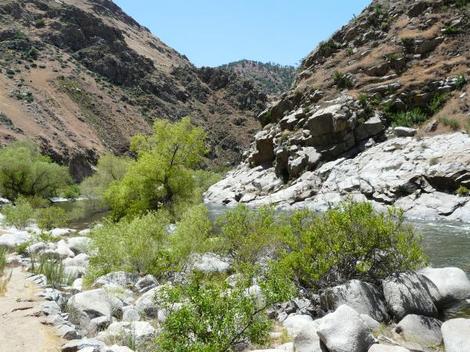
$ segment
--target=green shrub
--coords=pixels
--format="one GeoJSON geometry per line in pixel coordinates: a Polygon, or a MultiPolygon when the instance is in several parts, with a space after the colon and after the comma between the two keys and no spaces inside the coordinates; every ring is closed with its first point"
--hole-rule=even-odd
{"type": "Polygon", "coordinates": [[[458,196],[462,196],[462,197],[470,195],[470,189],[465,186],[461,185],[457,190],[456,193],[458,196]]]}
{"type": "Polygon", "coordinates": [[[35,213],[35,217],[37,222],[38,227],[42,230],[50,230],[54,228],[61,227],[65,226],[68,222],[68,217],[67,213],[64,209],[57,206],[52,206],[50,207],[37,209],[35,213]]]}
{"type": "Polygon", "coordinates": [[[151,274],[159,276],[164,272],[168,262],[167,244],[168,240],[166,229],[169,223],[169,215],[164,211],[159,211],[155,213],[149,213],[140,217],[134,218],[133,220],[123,219],[117,223],[108,221],[101,227],[93,231],[90,235],[92,242],[91,249],[93,254],[90,259],[89,280],[113,271],[120,271],[120,270],[142,274],[151,274]]]}
{"type": "Polygon", "coordinates": [[[76,198],[80,197],[80,186],[76,184],[72,184],[59,191],[60,196],[69,199],[78,199],[76,198]]]}
{"type": "Polygon", "coordinates": [[[337,71],[335,71],[333,75],[333,80],[335,85],[340,89],[352,88],[354,85],[352,80],[350,76],[347,74],[337,71]]]}
{"type": "Polygon", "coordinates": [[[137,161],[129,169],[121,181],[113,182],[105,193],[105,199],[111,207],[114,219],[119,219],[125,216],[141,215],[150,210],[157,210],[163,208],[173,210],[178,204],[187,203],[194,199],[194,193],[196,189],[195,181],[193,177],[193,170],[198,167],[206,151],[205,140],[205,133],[202,129],[193,126],[189,118],[185,118],[180,121],[174,123],[164,120],[157,121],[154,126],[154,134],[150,136],[138,136],[133,138],[131,147],[138,155],[137,161]]]}
{"type": "Polygon", "coordinates": [[[3,276],[5,268],[6,268],[7,264],[7,260],[6,255],[7,255],[7,251],[5,248],[1,247],[0,248],[0,277],[3,276]]]}
{"type": "MultiPolygon", "coordinates": [[[[197,352],[201,351],[220,352],[235,351],[236,346],[246,342],[254,344],[263,344],[267,341],[272,323],[266,315],[266,308],[283,299],[290,299],[289,290],[284,287],[284,293],[280,295],[267,293],[264,300],[260,300],[255,296],[247,293],[247,289],[250,285],[249,281],[240,279],[235,287],[230,287],[225,281],[215,280],[208,280],[199,276],[195,276],[184,286],[169,287],[156,295],[157,303],[171,312],[163,325],[162,331],[157,340],[157,349],[162,351],[175,352],[197,352]],[[179,308],[174,310],[175,304],[180,304],[179,308]],[[270,301],[273,297],[277,301],[270,301]]],[[[262,288],[264,292],[273,287],[268,285],[262,288]]]]}
{"type": "Polygon", "coordinates": [[[445,93],[440,93],[442,94],[435,94],[432,99],[430,103],[428,108],[430,113],[433,114],[437,113],[445,104],[449,97],[449,94],[445,93]]]}
{"type": "Polygon", "coordinates": [[[428,117],[421,109],[417,108],[410,111],[394,113],[390,114],[389,117],[391,120],[392,126],[399,126],[412,127],[420,124],[426,121],[428,117]]]}
{"type": "Polygon", "coordinates": [[[34,210],[28,201],[24,198],[18,198],[15,205],[9,205],[5,206],[2,210],[3,215],[5,216],[4,223],[9,226],[13,226],[19,229],[22,229],[26,227],[30,224],[31,220],[34,216],[34,210]]]}
{"type": "Polygon", "coordinates": [[[336,285],[352,279],[357,279],[377,283],[382,279],[394,273],[418,268],[424,265],[426,261],[420,245],[420,240],[411,227],[405,224],[402,212],[391,208],[387,213],[377,213],[370,203],[345,203],[320,215],[307,211],[299,211],[288,217],[289,225],[285,228],[284,239],[284,253],[279,260],[281,264],[292,270],[293,278],[300,287],[321,288],[336,285]]]}
{"type": "Polygon", "coordinates": [[[254,211],[243,205],[241,205],[224,214],[217,220],[217,224],[220,229],[223,245],[222,249],[225,253],[230,255],[240,264],[248,263],[253,264],[262,256],[268,254],[276,249],[279,242],[279,229],[280,225],[276,220],[275,211],[271,208],[264,208],[254,211]]]}
{"type": "Polygon", "coordinates": [[[171,264],[173,265],[172,270],[176,271],[180,270],[185,263],[187,258],[193,253],[203,253],[211,250],[213,245],[210,243],[209,239],[212,235],[212,223],[209,217],[207,208],[203,205],[199,205],[193,207],[184,213],[181,220],[176,225],[175,233],[171,235],[169,244],[171,257],[170,258],[171,264]]]}
{"type": "Polygon", "coordinates": [[[452,25],[447,25],[443,28],[442,33],[448,36],[450,36],[455,35],[460,33],[460,29],[452,25]]]}
{"type": "Polygon", "coordinates": [[[45,20],[44,18],[40,18],[35,21],[35,27],[37,28],[41,28],[45,27],[45,20]]]}
{"type": "Polygon", "coordinates": [[[455,131],[456,130],[460,129],[461,126],[459,121],[455,119],[447,117],[441,117],[440,119],[439,117],[439,122],[443,124],[445,126],[450,128],[455,131]]]}
{"type": "Polygon", "coordinates": [[[47,280],[47,285],[57,289],[72,284],[73,278],[66,273],[65,268],[61,260],[51,257],[47,255],[42,255],[38,257],[40,258],[31,257],[31,271],[36,274],[41,274],[45,276],[47,280]]]}
{"type": "Polygon", "coordinates": [[[330,56],[334,53],[335,53],[338,48],[338,45],[332,40],[327,40],[329,41],[322,42],[321,41],[319,45],[317,51],[320,56],[326,58],[330,56]]]}
{"type": "Polygon", "coordinates": [[[39,149],[34,145],[28,142],[16,142],[0,150],[0,193],[5,197],[11,200],[15,200],[19,196],[48,198],[57,195],[58,191],[72,182],[67,168],[58,165],[54,163],[47,157],[41,155],[39,149]]]}
{"type": "Polygon", "coordinates": [[[456,87],[457,89],[461,89],[467,84],[467,80],[465,76],[466,75],[460,74],[462,75],[457,76],[456,87]]]}

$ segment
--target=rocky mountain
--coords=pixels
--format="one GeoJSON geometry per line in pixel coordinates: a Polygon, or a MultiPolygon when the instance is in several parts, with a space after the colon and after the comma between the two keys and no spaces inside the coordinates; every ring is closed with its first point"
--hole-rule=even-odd
{"type": "Polygon", "coordinates": [[[265,63],[249,60],[242,60],[234,62],[219,67],[236,73],[245,79],[253,81],[255,83],[255,87],[268,95],[279,95],[289,90],[294,82],[296,72],[296,68],[292,66],[287,66],[271,63],[265,63]]]}
{"type": "Polygon", "coordinates": [[[375,202],[377,206],[396,204],[410,211],[411,215],[451,217],[463,220],[459,215],[469,198],[456,196],[456,190],[463,196],[470,185],[470,161],[467,156],[470,140],[466,133],[447,134],[459,129],[470,131],[470,87],[467,83],[470,72],[470,6],[468,1],[443,0],[391,1],[376,0],[357,17],[316,48],[303,62],[292,89],[257,117],[264,127],[257,135],[241,166],[212,188],[206,196],[208,202],[227,204],[245,203],[253,205],[276,204],[280,207],[309,206],[317,210],[352,195],[375,202]]]}
{"type": "Polygon", "coordinates": [[[44,150],[56,160],[70,165],[75,177],[80,178],[89,172],[91,164],[106,150],[124,154],[127,150],[130,136],[142,132],[149,132],[154,118],[178,119],[189,114],[195,123],[204,127],[208,134],[211,148],[210,159],[216,164],[234,163],[240,160],[241,151],[247,147],[259,125],[254,116],[264,109],[267,97],[255,88],[253,83],[225,70],[214,68],[197,69],[183,56],[162,42],[125,13],[110,0],[0,0],[0,142],[4,143],[27,137],[38,141],[44,150]]]}

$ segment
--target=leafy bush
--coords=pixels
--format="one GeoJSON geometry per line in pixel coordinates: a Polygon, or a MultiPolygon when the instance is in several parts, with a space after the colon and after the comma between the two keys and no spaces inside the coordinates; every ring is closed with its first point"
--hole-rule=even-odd
{"type": "Polygon", "coordinates": [[[465,76],[465,75],[462,74],[457,77],[456,86],[457,89],[461,89],[467,84],[467,80],[465,76]]]}
{"type": "Polygon", "coordinates": [[[412,127],[420,124],[426,121],[428,117],[421,109],[417,108],[410,111],[394,113],[389,116],[391,120],[393,126],[397,126],[412,127]]]}
{"type": "Polygon", "coordinates": [[[212,235],[212,223],[209,217],[207,208],[203,205],[199,205],[193,207],[184,213],[181,220],[177,223],[175,232],[171,235],[169,244],[170,260],[174,271],[179,270],[186,263],[186,259],[193,253],[203,253],[211,250],[213,245],[210,243],[209,239],[212,235]]]}
{"type": "Polygon", "coordinates": [[[317,50],[318,54],[322,57],[326,58],[332,55],[338,49],[338,45],[332,40],[330,38],[330,40],[323,42],[320,43],[317,50]]]}
{"type": "Polygon", "coordinates": [[[42,230],[50,230],[57,227],[61,227],[65,226],[68,222],[69,218],[67,212],[62,208],[55,206],[50,207],[37,209],[35,213],[35,217],[37,222],[38,227],[42,230]]]}
{"type": "Polygon", "coordinates": [[[416,235],[411,227],[405,224],[402,212],[391,208],[387,213],[376,213],[370,203],[345,203],[320,215],[307,211],[299,211],[288,217],[289,225],[285,228],[284,239],[284,253],[281,257],[280,262],[292,271],[294,280],[300,287],[319,288],[335,285],[353,279],[376,282],[391,274],[417,268],[425,264],[425,258],[420,245],[420,238],[416,235]]]}
{"type": "Polygon", "coordinates": [[[249,281],[240,280],[235,287],[230,287],[226,282],[218,280],[207,280],[200,276],[194,276],[187,285],[167,288],[157,295],[157,303],[167,309],[170,313],[163,325],[162,332],[157,339],[157,350],[172,352],[197,352],[202,351],[219,352],[234,351],[237,345],[248,342],[255,344],[261,344],[267,341],[272,323],[265,314],[266,309],[275,303],[290,298],[288,289],[278,295],[268,293],[275,286],[265,285],[262,290],[267,293],[262,300],[246,291],[250,285],[249,281]],[[180,306],[175,309],[176,304],[180,306]]]}
{"type": "Polygon", "coordinates": [[[24,198],[18,198],[15,205],[9,205],[5,206],[2,210],[3,215],[5,216],[4,223],[9,226],[13,226],[19,229],[22,229],[28,226],[34,216],[34,210],[28,201],[24,198]]]}
{"type": "Polygon", "coordinates": [[[83,181],[80,186],[81,193],[91,199],[102,199],[103,196],[107,188],[114,182],[120,181],[125,175],[133,161],[127,157],[120,157],[110,154],[106,154],[101,156],[97,164],[95,173],[83,181]]]}
{"type": "Polygon", "coordinates": [[[470,195],[470,189],[465,186],[461,185],[457,190],[456,193],[458,196],[462,196],[462,197],[470,195]]]}
{"type": "Polygon", "coordinates": [[[439,117],[439,122],[443,124],[445,126],[450,128],[455,131],[456,130],[460,129],[461,126],[460,125],[459,121],[455,119],[447,117],[441,117],[440,119],[439,117]]]}
{"type": "Polygon", "coordinates": [[[106,274],[110,272],[120,270],[145,274],[149,273],[159,276],[163,272],[168,261],[167,256],[167,242],[168,236],[166,230],[169,223],[167,212],[161,210],[155,213],[149,213],[140,217],[134,218],[133,220],[123,219],[117,223],[107,221],[104,226],[94,230],[90,235],[92,242],[92,255],[90,259],[89,279],[106,274]]]}
{"type": "Polygon", "coordinates": [[[336,71],[335,71],[333,75],[333,80],[335,85],[340,89],[352,88],[354,84],[350,76],[350,75],[336,71]]]}
{"type": "Polygon", "coordinates": [[[57,195],[57,192],[71,182],[70,176],[67,169],[54,163],[47,157],[41,155],[39,149],[31,143],[25,142],[16,142],[0,150],[0,193],[9,199],[14,200],[19,196],[38,197],[46,198],[57,195]]]}
{"type": "Polygon", "coordinates": [[[222,247],[224,252],[230,255],[240,264],[249,263],[254,264],[263,256],[269,254],[274,251],[279,243],[279,229],[280,225],[276,220],[274,210],[270,208],[262,208],[257,211],[250,210],[247,206],[241,205],[229,211],[218,219],[217,224],[220,229],[223,245],[222,247]]]}
{"type": "Polygon", "coordinates": [[[193,176],[193,171],[201,161],[206,151],[204,130],[193,126],[189,118],[185,118],[175,124],[165,120],[158,120],[154,126],[154,134],[150,136],[138,136],[133,139],[131,147],[138,154],[138,159],[129,169],[122,180],[111,184],[105,194],[105,198],[112,210],[114,219],[143,214],[147,211],[165,208],[172,210],[177,203],[186,203],[194,199],[195,183],[193,176]]]}
{"type": "Polygon", "coordinates": [[[47,285],[57,289],[68,285],[72,284],[73,278],[66,273],[65,268],[61,260],[51,257],[47,255],[42,255],[38,257],[40,258],[31,257],[31,271],[36,274],[41,274],[45,276],[47,280],[47,285]]]}
{"type": "Polygon", "coordinates": [[[442,33],[448,36],[450,36],[455,35],[460,33],[460,29],[452,25],[447,25],[443,28],[442,33]]]}
{"type": "Polygon", "coordinates": [[[450,96],[446,93],[439,93],[434,95],[430,103],[428,108],[430,113],[433,114],[437,113],[445,104],[449,97],[450,96]]]}

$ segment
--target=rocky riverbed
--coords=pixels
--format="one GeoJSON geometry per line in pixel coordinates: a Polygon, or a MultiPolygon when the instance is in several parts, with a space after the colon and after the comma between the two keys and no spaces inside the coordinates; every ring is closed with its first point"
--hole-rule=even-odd
{"type": "MultiPolygon", "coordinates": [[[[260,350],[250,346],[245,351],[286,352],[369,352],[443,351],[450,352],[464,352],[470,345],[470,320],[467,315],[470,305],[470,282],[466,274],[457,267],[427,268],[417,272],[400,273],[386,279],[379,285],[353,280],[317,293],[307,293],[302,297],[278,305],[269,312],[273,321],[272,342],[269,349],[260,350]]],[[[83,278],[88,269],[90,251],[89,228],[78,232],[71,229],[53,229],[48,241],[37,239],[37,228],[33,226],[24,231],[19,231],[13,228],[3,228],[0,243],[12,251],[8,259],[10,265],[29,270],[31,266],[31,255],[47,253],[60,259],[70,280],[67,285],[53,288],[44,275],[29,274],[28,282],[33,282],[42,288],[36,293],[44,301],[38,309],[37,318],[42,324],[53,327],[58,337],[66,341],[60,349],[65,352],[84,351],[114,352],[153,351],[152,344],[168,312],[154,302],[155,293],[167,282],[160,282],[150,274],[142,277],[134,273],[116,272],[100,277],[88,285],[84,285],[83,278]],[[29,240],[26,252],[21,255],[14,252],[15,248],[29,240]]],[[[192,270],[207,272],[229,272],[231,265],[231,260],[207,253],[193,258],[191,265],[192,270]]],[[[260,290],[253,286],[252,292],[260,295],[260,290]]]]}
{"type": "Polygon", "coordinates": [[[421,138],[409,137],[397,137],[369,147],[354,157],[348,158],[344,157],[325,163],[313,171],[304,172],[301,176],[291,183],[285,183],[276,175],[275,168],[259,166],[252,168],[247,164],[242,164],[234,170],[228,173],[224,179],[210,188],[204,197],[207,203],[232,206],[241,203],[256,207],[266,205],[273,205],[283,210],[306,208],[321,211],[346,199],[372,202],[377,209],[385,209],[389,204],[403,209],[406,216],[413,219],[438,220],[450,220],[462,222],[470,222],[470,197],[456,194],[457,187],[470,185],[470,137],[464,133],[456,133],[448,135],[438,135],[421,138]]]}

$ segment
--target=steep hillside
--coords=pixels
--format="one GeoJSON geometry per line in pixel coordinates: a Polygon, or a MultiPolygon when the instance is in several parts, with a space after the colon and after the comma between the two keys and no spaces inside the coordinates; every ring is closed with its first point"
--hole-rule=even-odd
{"type": "Polygon", "coordinates": [[[470,139],[464,135],[448,137],[454,142],[439,147],[447,137],[439,138],[433,136],[458,130],[470,130],[470,86],[467,82],[470,74],[470,4],[468,0],[446,0],[392,1],[374,0],[370,6],[307,56],[302,64],[293,87],[258,117],[264,128],[258,134],[242,165],[208,193],[207,200],[227,204],[243,202],[255,205],[273,203],[285,206],[309,202],[320,207],[356,192],[362,197],[383,204],[393,204],[404,197],[410,196],[415,205],[423,193],[443,192],[444,196],[438,203],[449,206],[442,213],[449,215],[466,202],[453,196],[459,187],[470,187],[470,167],[466,155],[470,139]],[[381,143],[394,134],[399,137],[418,135],[416,139],[426,138],[426,142],[418,143],[406,138],[393,141],[384,147],[381,143]],[[370,156],[360,160],[361,153],[370,148],[387,163],[379,162],[370,156]],[[415,148],[430,148],[429,152],[418,153],[415,148]],[[351,157],[358,162],[345,163],[351,157]],[[419,163],[425,159],[427,168],[419,163]],[[459,154],[458,163],[452,160],[459,154]]]}
{"type": "Polygon", "coordinates": [[[290,89],[295,78],[296,68],[292,66],[284,66],[272,63],[265,63],[249,60],[239,60],[241,61],[234,62],[221,66],[220,68],[226,69],[236,73],[245,79],[255,81],[255,87],[261,91],[269,95],[278,95],[285,92],[290,89]]]}
{"type": "Polygon", "coordinates": [[[25,137],[33,138],[40,142],[44,150],[58,160],[70,164],[77,179],[90,171],[89,164],[94,162],[99,154],[107,150],[122,154],[128,147],[129,137],[136,133],[149,131],[153,120],[160,117],[174,120],[190,114],[195,123],[206,128],[211,146],[210,159],[217,164],[233,163],[240,160],[240,152],[247,147],[258,124],[254,116],[265,108],[266,96],[255,89],[252,83],[221,69],[197,69],[183,56],[163,43],[126,14],[110,0],[0,0],[0,138],[2,143],[25,137]]]}

